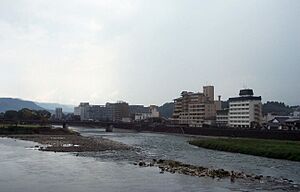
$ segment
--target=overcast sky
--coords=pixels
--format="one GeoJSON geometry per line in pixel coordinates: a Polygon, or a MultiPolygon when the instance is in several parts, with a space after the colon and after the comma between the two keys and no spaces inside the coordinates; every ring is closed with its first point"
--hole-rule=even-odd
{"type": "Polygon", "coordinates": [[[214,85],[216,95],[222,95],[223,99],[237,95],[240,89],[245,87],[254,89],[255,94],[263,96],[263,100],[279,100],[291,104],[300,104],[300,0],[151,0],[0,0],[0,97],[14,97],[45,102],[56,102],[68,104],[77,104],[82,101],[88,101],[95,104],[103,104],[107,101],[123,100],[133,104],[161,104],[178,97],[183,90],[192,91],[202,91],[202,86],[207,84],[214,85]]]}

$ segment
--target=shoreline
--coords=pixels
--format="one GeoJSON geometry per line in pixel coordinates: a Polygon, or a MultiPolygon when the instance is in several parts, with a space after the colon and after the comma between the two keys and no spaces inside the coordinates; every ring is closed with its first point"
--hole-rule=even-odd
{"type": "Polygon", "coordinates": [[[28,128],[24,129],[20,128],[2,131],[6,133],[0,134],[0,137],[4,137],[21,140],[32,141],[40,144],[41,146],[37,145],[38,149],[42,151],[65,152],[93,152],[111,150],[128,150],[132,148],[125,144],[107,139],[103,138],[99,138],[85,137],[81,135],[77,132],[67,129],[46,127],[41,127],[32,129],[28,128]]]}

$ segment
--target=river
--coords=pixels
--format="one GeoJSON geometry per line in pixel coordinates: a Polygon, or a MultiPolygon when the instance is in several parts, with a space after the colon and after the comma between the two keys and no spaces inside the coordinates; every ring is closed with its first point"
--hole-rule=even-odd
{"type": "Polygon", "coordinates": [[[228,170],[241,171],[252,174],[292,179],[296,185],[300,183],[300,162],[285,161],[240,154],[216,151],[191,146],[187,142],[191,137],[167,134],[149,133],[135,133],[119,132],[107,133],[102,129],[91,129],[76,127],[70,127],[79,132],[84,136],[95,137],[103,137],[133,146],[136,150],[126,151],[119,151],[83,153],[79,156],[69,153],[64,153],[44,152],[32,149],[35,143],[27,141],[23,141],[5,138],[0,138],[0,191],[3,192],[70,192],[88,192],[101,191],[114,192],[120,191],[124,192],[143,191],[224,191],[287,191],[284,185],[277,185],[255,182],[251,183],[242,181],[237,181],[233,183],[228,179],[223,179],[201,178],[177,174],[166,173],[160,175],[158,167],[145,167],[141,168],[133,164],[141,159],[144,160],[156,158],[170,159],[201,166],[213,168],[222,168],[228,170]]]}

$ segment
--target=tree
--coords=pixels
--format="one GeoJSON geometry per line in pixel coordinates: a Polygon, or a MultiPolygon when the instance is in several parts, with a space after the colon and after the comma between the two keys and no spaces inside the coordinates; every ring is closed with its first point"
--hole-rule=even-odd
{"type": "Polygon", "coordinates": [[[22,109],[18,111],[18,119],[21,120],[32,120],[37,119],[37,116],[32,110],[25,108],[23,109],[22,109]]]}
{"type": "Polygon", "coordinates": [[[18,112],[14,110],[9,110],[5,112],[4,115],[4,119],[11,120],[18,120],[18,112]]]}

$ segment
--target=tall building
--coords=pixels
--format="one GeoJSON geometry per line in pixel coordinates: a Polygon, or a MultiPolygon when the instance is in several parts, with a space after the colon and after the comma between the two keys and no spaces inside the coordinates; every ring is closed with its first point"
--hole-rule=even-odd
{"type": "Polygon", "coordinates": [[[124,118],[129,118],[129,107],[128,103],[122,102],[119,102],[115,103],[108,103],[105,105],[91,105],[88,103],[80,103],[80,105],[79,106],[74,108],[74,115],[80,116],[80,121],[94,120],[107,121],[105,120],[114,121],[120,121],[124,118]]]}
{"type": "Polygon", "coordinates": [[[79,107],[80,113],[80,118],[82,121],[87,120],[91,119],[89,117],[89,107],[90,107],[89,103],[80,103],[79,107]]]}
{"type": "Polygon", "coordinates": [[[55,119],[60,120],[62,120],[63,116],[63,113],[62,108],[56,108],[55,111],[55,119]]]}
{"type": "Polygon", "coordinates": [[[218,103],[219,102],[214,101],[214,87],[212,86],[204,86],[203,89],[203,93],[198,92],[198,93],[184,91],[181,93],[181,97],[178,98],[174,100],[175,105],[173,115],[173,120],[179,124],[186,124],[190,126],[191,127],[202,127],[205,122],[210,122],[215,120],[216,116],[216,110],[218,103]]]}
{"type": "Polygon", "coordinates": [[[252,89],[242,89],[244,90],[240,90],[240,92],[239,97],[237,97],[229,98],[229,126],[232,127],[249,128],[253,128],[261,126],[262,122],[262,109],[261,96],[253,96],[254,94],[252,89]]]}
{"type": "Polygon", "coordinates": [[[88,112],[89,114],[89,119],[93,120],[97,120],[101,121],[108,120],[107,114],[107,110],[105,106],[106,105],[90,105],[89,108],[88,112]]]}
{"type": "Polygon", "coordinates": [[[204,86],[203,88],[203,92],[204,96],[206,96],[209,100],[210,101],[214,101],[214,86],[204,86]]]}
{"type": "Polygon", "coordinates": [[[129,111],[129,107],[128,103],[124,102],[118,102],[116,103],[108,103],[106,104],[107,112],[107,116],[109,120],[114,121],[122,121],[123,118],[129,118],[130,116],[129,111]]]}

